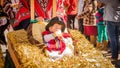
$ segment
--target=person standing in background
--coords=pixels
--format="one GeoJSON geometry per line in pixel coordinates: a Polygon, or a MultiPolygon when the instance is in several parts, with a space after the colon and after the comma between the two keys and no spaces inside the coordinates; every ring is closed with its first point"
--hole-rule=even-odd
{"type": "Polygon", "coordinates": [[[103,50],[107,50],[108,41],[108,37],[107,32],[106,25],[103,19],[103,17],[104,11],[103,13],[104,9],[104,8],[102,3],[98,3],[98,10],[95,16],[96,16],[96,20],[98,32],[98,36],[97,40],[98,38],[96,48],[98,49],[102,49],[100,48],[101,46],[103,50]]]}
{"type": "Polygon", "coordinates": [[[77,19],[78,15],[79,15],[83,12],[84,4],[84,0],[79,0],[78,3],[78,13],[75,19],[75,29],[77,29],[83,33],[84,30],[83,25],[83,18],[77,19]]]}
{"type": "Polygon", "coordinates": [[[35,0],[35,16],[37,17],[41,17],[46,20],[50,20],[52,16],[52,4],[53,0],[35,0]]]}
{"type": "Polygon", "coordinates": [[[9,17],[7,18],[10,20],[15,18],[15,12],[13,11],[13,7],[11,7],[12,2],[9,0],[5,0],[3,4],[3,8],[4,12],[6,12],[9,17]]]}
{"type": "Polygon", "coordinates": [[[0,4],[0,44],[6,44],[6,42],[4,32],[7,28],[9,24],[8,17],[8,16],[4,11],[3,13],[3,8],[0,4]]]}
{"type": "Polygon", "coordinates": [[[85,35],[90,37],[90,42],[94,45],[96,45],[96,40],[97,32],[97,28],[95,20],[95,15],[96,11],[95,13],[96,9],[95,11],[94,6],[95,2],[94,1],[92,2],[87,1],[84,12],[81,13],[78,17],[78,19],[83,18],[84,20],[83,24],[84,26],[84,33],[85,35]]]}
{"type": "Polygon", "coordinates": [[[119,36],[118,38],[119,34],[118,36],[119,32],[118,34],[118,28],[120,25],[120,20],[118,21],[114,19],[115,11],[115,9],[118,7],[116,6],[120,4],[120,1],[118,0],[98,0],[98,2],[100,2],[104,4],[105,5],[103,18],[104,20],[107,24],[107,29],[110,42],[111,51],[112,53],[112,57],[109,59],[113,60],[117,60],[118,58],[118,50],[119,46],[118,48],[119,40],[119,36]]]}
{"type": "Polygon", "coordinates": [[[56,12],[56,16],[61,17],[62,18],[64,23],[65,23],[65,26],[67,26],[67,22],[66,24],[67,20],[67,16],[65,12],[64,6],[63,2],[64,4],[64,0],[57,0],[57,5],[56,12]]]}
{"type": "MultiPolygon", "coordinates": [[[[52,6],[53,0],[34,0],[34,4],[35,14],[35,18],[37,19],[46,20],[50,20],[52,16],[52,6]]],[[[30,0],[20,0],[20,2],[22,2],[25,7],[30,11],[30,0]]]]}
{"type": "Polygon", "coordinates": [[[12,26],[14,23],[16,11],[14,11],[15,7],[11,6],[14,4],[11,2],[15,0],[4,0],[3,4],[3,8],[4,12],[8,15],[8,20],[10,24],[9,27],[11,27],[13,30],[12,26]]]}
{"type": "Polygon", "coordinates": [[[17,5],[16,3],[15,5],[17,9],[17,10],[14,23],[13,26],[14,30],[25,29],[26,30],[30,23],[30,13],[29,9],[26,8],[26,6],[24,6],[24,3],[20,1],[17,5]]]}
{"type": "Polygon", "coordinates": [[[64,3],[65,9],[66,7],[67,20],[67,28],[74,29],[74,21],[77,14],[77,8],[78,0],[65,0],[64,3]]]}

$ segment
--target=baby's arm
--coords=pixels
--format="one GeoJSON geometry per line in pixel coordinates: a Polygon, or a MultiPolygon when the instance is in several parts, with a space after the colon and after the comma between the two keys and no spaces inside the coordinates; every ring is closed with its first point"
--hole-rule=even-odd
{"type": "Polygon", "coordinates": [[[52,33],[50,34],[44,35],[43,37],[45,42],[49,42],[50,40],[55,39],[55,35],[52,33]]]}

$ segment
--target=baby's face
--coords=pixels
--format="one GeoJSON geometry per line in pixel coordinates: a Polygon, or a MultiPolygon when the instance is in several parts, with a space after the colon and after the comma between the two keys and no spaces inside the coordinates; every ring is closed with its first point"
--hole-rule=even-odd
{"type": "Polygon", "coordinates": [[[49,28],[50,32],[56,32],[57,30],[61,30],[62,28],[62,26],[58,24],[55,24],[49,28]]]}

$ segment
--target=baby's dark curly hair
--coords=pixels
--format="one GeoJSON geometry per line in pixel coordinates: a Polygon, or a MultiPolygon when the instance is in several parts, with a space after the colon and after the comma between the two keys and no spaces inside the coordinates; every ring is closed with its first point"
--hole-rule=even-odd
{"type": "Polygon", "coordinates": [[[47,24],[45,29],[48,31],[49,31],[49,27],[54,26],[52,25],[56,24],[62,25],[62,27],[61,31],[63,32],[65,29],[65,25],[62,18],[58,17],[53,17],[55,18],[52,18],[48,24],[47,24]]]}

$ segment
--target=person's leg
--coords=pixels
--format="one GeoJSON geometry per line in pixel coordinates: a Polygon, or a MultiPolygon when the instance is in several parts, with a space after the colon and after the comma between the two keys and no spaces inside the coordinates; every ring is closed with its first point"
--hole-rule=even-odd
{"type": "Polygon", "coordinates": [[[96,36],[94,35],[90,35],[90,42],[94,45],[96,45],[96,36]]]}
{"type": "Polygon", "coordinates": [[[98,25],[97,29],[98,27],[98,42],[101,42],[102,44],[103,38],[103,26],[102,25],[98,25]]]}
{"type": "Polygon", "coordinates": [[[103,27],[102,29],[103,25],[97,25],[98,33],[97,43],[96,48],[99,49],[100,49],[101,45],[102,46],[103,34],[103,27]]]}
{"type": "Polygon", "coordinates": [[[107,21],[107,29],[110,42],[112,53],[112,58],[117,59],[118,57],[118,27],[115,25],[114,25],[116,22],[107,21]]]}
{"type": "Polygon", "coordinates": [[[79,28],[79,32],[80,30],[83,34],[84,30],[83,21],[83,19],[79,19],[78,22],[79,28]]]}
{"type": "Polygon", "coordinates": [[[75,29],[75,25],[74,25],[76,14],[74,15],[72,15],[72,28],[75,29]]]}
{"type": "Polygon", "coordinates": [[[71,28],[69,29],[73,28],[71,26],[72,21],[71,23],[71,15],[67,15],[67,28],[71,28]]]}
{"type": "Polygon", "coordinates": [[[74,28],[74,22],[76,15],[77,14],[73,15],[68,15],[67,18],[67,28],[75,29],[74,28]]]}
{"type": "Polygon", "coordinates": [[[103,49],[106,50],[107,50],[108,42],[108,38],[106,26],[104,26],[103,29],[103,42],[104,46],[103,49]]]}

